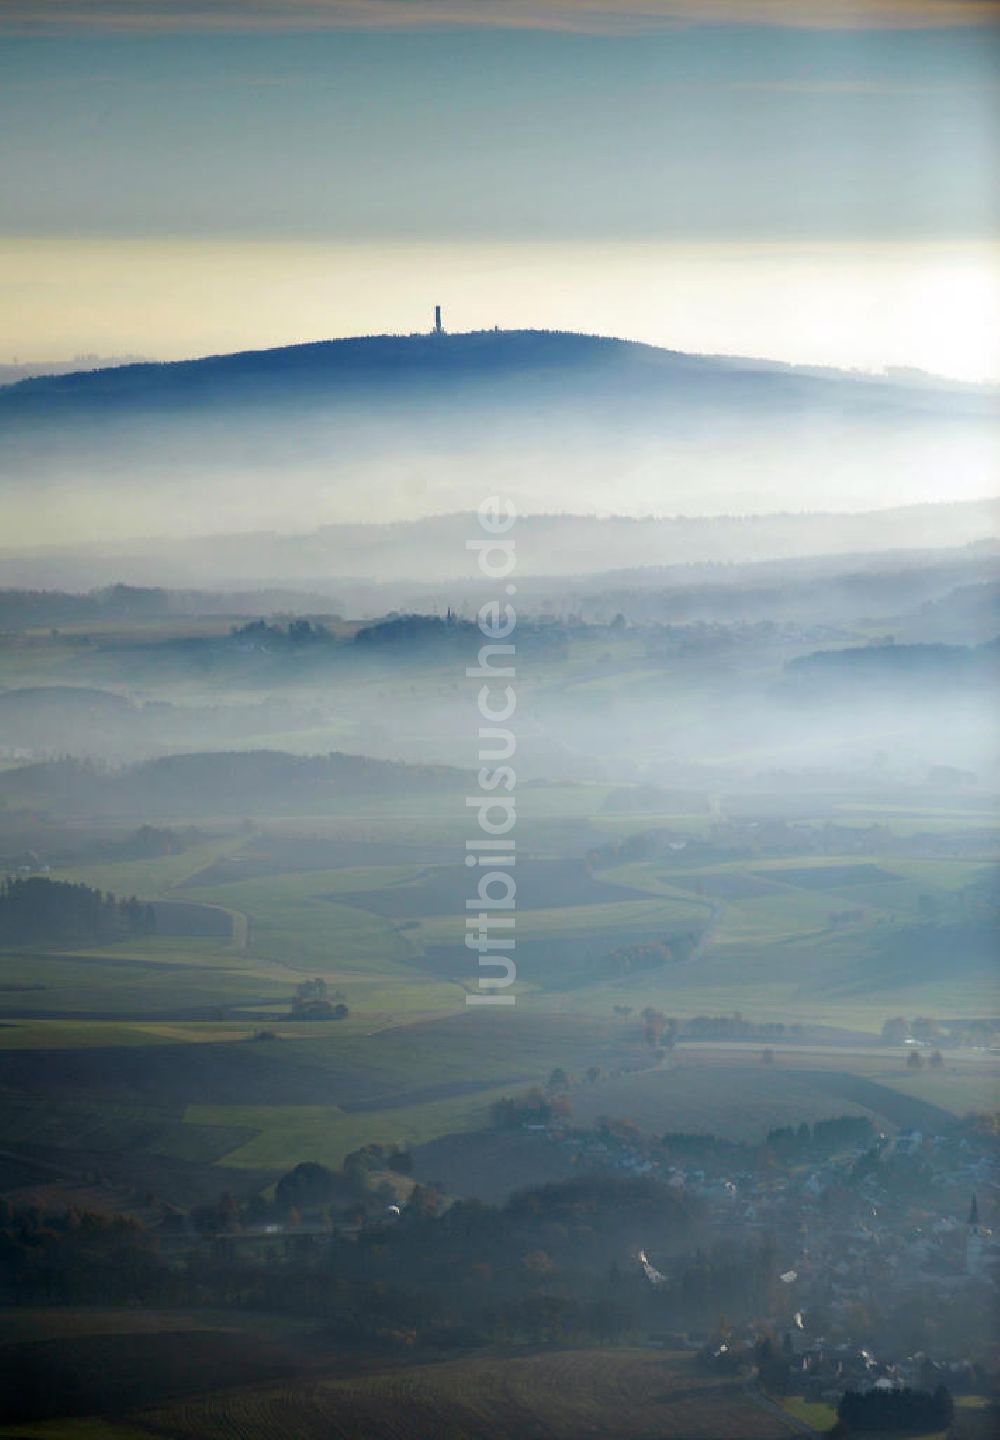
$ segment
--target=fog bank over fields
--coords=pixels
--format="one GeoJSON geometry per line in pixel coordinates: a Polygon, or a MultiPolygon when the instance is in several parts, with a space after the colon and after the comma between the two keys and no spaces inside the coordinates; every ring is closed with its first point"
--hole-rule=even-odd
{"type": "MultiPolygon", "coordinates": [[[[518,574],[536,586],[540,597],[577,579],[591,589],[597,576],[605,575],[607,587],[663,587],[732,584],[734,566],[746,567],[739,580],[774,581],[780,574],[758,562],[801,562],[780,575],[780,584],[828,571],[918,571],[949,555],[981,570],[975,578],[988,578],[991,547],[1000,532],[997,502],[985,500],[956,504],[930,504],[859,513],[789,514],[664,518],[571,514],[522,514],[517,525],[518,574]]],[[[293,604],[273,608],[311,608],[305,591],[312,591],[312,609],[335,586],[335,608],[347,606],[349,613],[375,613],[401,603],[418,609],[453,599],[452,583],[477,581],[477,559],[465,542],[478,531],[475,513],[467,512],[385,524],[337,524],[300,532],[219,533],[182,540],[145,538],[0,550],[8,586],[84,590],[121,582],[134,586],[194,587],[206,591],[284,588],[293,604]]]]}

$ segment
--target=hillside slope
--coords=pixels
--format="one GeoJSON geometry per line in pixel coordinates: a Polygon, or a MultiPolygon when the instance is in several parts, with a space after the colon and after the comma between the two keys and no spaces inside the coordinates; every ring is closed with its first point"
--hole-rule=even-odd
{"type": "Polygon", "coordinates": [[[951,476],[951,499],[976,499],[991,492],[998,453],[994,396],[988,391],[673,352],[602,337],[523,331],[353,339],[28,380],[0,391],[0,472],[6,528],[24,543],[170,532],[186,535],[269,527],[285,530],[334,521],[402,520],[474,508],[485,495],[502,488],[525,511],[714,514],[813,509],[854,510],[941,497],[940,474],[951,476]],[[89,490],[86,507],[78,500],[82,480],[89,490]]]}
{"type": "Polygon", "coordinates": [[[261,401],[322,394],[329,400],[343,394],[393,395],[441,393],[482,385],[543,386],[553,399],[565,382],[577,393],[590,386],[618,399],[676,395],[687,402],[753,404],[775,407],[851,408],[858,412],[984,416],[993,409],[993,397],[981,388],[944,382],[908,384],[898,379],[734,357],[693,355],[609,337],[531,330],[357,337],[169,362],[143,362],[25,380],[0,392],[0,419],[40,412],[64,413],[76,406],[102,411],[261,401]]]}

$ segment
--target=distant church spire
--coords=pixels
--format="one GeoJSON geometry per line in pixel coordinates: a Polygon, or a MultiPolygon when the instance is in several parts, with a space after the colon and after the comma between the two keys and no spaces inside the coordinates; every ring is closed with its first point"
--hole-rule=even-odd
{"type": "Polygon", "coordinates": [[[990,1231],[980,1227],[977,1195],[972,1195],[965,1240],[965,1263],[967,1272],[976,1275],[985,1274],[990,1255],[990,1231]]]}

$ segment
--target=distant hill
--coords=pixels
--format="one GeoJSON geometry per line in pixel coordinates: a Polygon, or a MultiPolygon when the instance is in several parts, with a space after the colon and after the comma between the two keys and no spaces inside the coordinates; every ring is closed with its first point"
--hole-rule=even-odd
{"type": "Polygon", "coordinates": [[[907,625],[908,638],[928,640],[954,641],[958,639],[984,641],[1000,634],[1000,582],[987,582],[961,585],[936,600],[928,600],[907,625]]]}
{"type": "MultiPolygon", "coordinates": [[[[565,592],[567,577],[599,577],[612,616],[626,594],[677,592],[677,616],[699,614],[699,591],[707,613],[716,614],[722,589],[732,590],[727,614],[773,610],[810,614],[817,600],[816,578],[846,586],[876,615],[926,602],[963,583],[985,583],[997,573],[1000,510],[994,501],[909,506],[849,514],[819,513],[653,518],[567,514],[522,516],[517,523],[516,544],[522,597],[528,580],[534,604],[546,608],[545,576],[552,579],[554,600],[565,592]]],[[[459,512],[409,522],[331,525],[285,535],[270,531],[0,551],[6,582],[33,590],[0,592],[0,627],[9,628],[173,614],[262,615],[281,611],[381,616],[391,609],[432,610],[463,598],[476,574],[476,559],[465,542],[479,533],[475,514],[459,512]],[[83,598],[52,592],[106,586],[109,580],[127,583],[83,598]]]]}
{"type": "Polygon", "coordinates": [[[145,363],[146,357],[132,354],[120,356],[100,356],[95,354],[77,355],[69,360],[30,361],[7,363],[0,363],[0,386],[12,385],[29,378],[63,375],[84,371],[102,369],[138,363],[145,363]]]}
{"type": "Polygon", "coordinates": [[[803,693],[831,692],[842,702],[857,693],[871,700],[875,691],[884,689],[897,695],[910,689],[928,697],[944,686],[953,691],[961,687],[980,686],[995,688],[1000,679],[1000,640],[994,639],[988,643],[976,646],[933,644],[875,644],[820,651],[790,662],[785,672],[791,683],[803,693]]]}
{"type": "Polygon", "coordinates": [[[362,808],[385,797],[406,798],[459,788],[465,781],[461,771],[447,767],[411,765],[339,753],[309,757],[263,750],[197,753],[167,756],[111,773],[77,760],[46,762],[0,772],[0,807],[21,808],[58,816],[138,817],[143,818],[335,813],[346,803],[362,808]]]}
{"type": "Polygon", "coordinates": [[[145,361],[25,379],[0,396],[1,413],[66,412],[75,406],[106,413],[134,408],[213,407],[221,402],[257,405],[260,401],[322,393],[326,398],[357,394],[454,391],[498,384],[542,386],[556,395],[567,377],[578,385],[595,384],[603,392],[640,399],[642,392],[715,405],[720,398],[786,408],[791,403],[810,408],[851,405],[869,412],[948,412],[958,415],[986,415],[995,410],[995,395],[987,388],[920,377],[919,383],[898,378],[731,357],[690,354],[609,337],[562,332],[504,330],[445,335],[375,336],[341,339],[168,362],[145,361]]]}
{"type": "Polygon", "coordinates": [[[366,337],[161,364],[148,363],[24,381],[0,390],[0,476],[5,510],[23,539],[92,539],[148,533],[214,534],[265,528],[301,532],[328,520],[394,521],[472,509],[494,489],[512,495],[522,511],[555,513],[696,514],[869,509],[889,498],[913,501],[939,495],[944,472],[955,500],[991,493],[998,459],[995,392],[978,388],[687,354],[602,337],[532,331],[491,331],[448,336],[366,337]],[[91,503],[78,507],[81,482],[91,503]]]}
{"type": "Polygon", "coordinates": [[[101,627],[111,622],[140,623],[145,620],[191,616],[250,617],[275,613],[330,613],[329,596],[292,590],[257,590],[246,592],[168,590],[164,588],[115,584],[85,594],[54,590],[0,589],[0,630],[17,630],[34,627],[91,624],[101,627]]]}

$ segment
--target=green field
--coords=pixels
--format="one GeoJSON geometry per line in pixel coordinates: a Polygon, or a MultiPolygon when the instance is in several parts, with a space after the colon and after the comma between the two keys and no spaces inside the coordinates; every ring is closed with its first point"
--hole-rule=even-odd
{"type": "MultiPolygon", "coordinates": [[[[878,1030],[886,1007],[970,1015],[995,1010],[992,978],[975,966],[946,975],[909,973],[905,959],[908,932],[928,896],[944,907],[988,870],[982,863],[899,861],[869,856],[841,864],[847,875],[863,864],[892,874],[892,883],[827,885],[820,891],[794,882],[796,869],[808,874],[837,869],[833,862],[768,860],[692,868],[635,863],[599,872],[594,882],[633,892],[635,899],[587,904],[585,893],[572,905],[520,911],[517,936],[526,945],[586,943],[609,954],[628,941],[666,937],[712,925],[711,942],[696,966],[628,980],[645,1003],[669,1004],[672,1013],[691,1014],[721,1002],[756,1016],[780,1006],[789,1019],[823,1021],[878,1030]],[[712,900],[713,886],[735,886],[737,893],[712,900]],[[739,894],[743,885],[768,884],[766,894],[739,894]],[[864,975],[861,995],[852,979],[861,969],[864,975]],[[851,917],[833,925],[830,916],[846,912],[851,917]]],[[[461,904],[441,915],[384,916],[336,897],[393,890],[402,905],[425,867],[392,865],[309,871],[220,884],[191,885],[193,874],[170,858],[145,864],[146,896],[212,904],[246,917],[249,933],[241,976],[228,977],[237,1000],[258,977],[272,979],[278,988],[291,984],[287,971],[322,974],[351,989],[357,1010],[434,1011],[462,1005],[461,986],[430,974],[419,964],[429,951],[462,943],[461,904]],[[258,962],[248,977],[246,960],[258,962]]],[[[136,878],[134,864],[66,873],[124,893],[136,878]]],[[[599,969],[592,966],[576,1002],[585,1010],[608,999],[599,969]]],[[[539,985],[534,967],[530,986],[534,1004],[549,990],[563,990],[556,971],[539,985]]],[[[66,995],[65,1008],[85,1008],[82,997],[66,995]]],[[[24,983],[26,976],[11,966],[11,983],[24,983]]],[[[212,978],[203,974],[200,988],[208,996],[212,978]]],[[[148,978],[136,992],[156,989],[148,978]]]]}
{"type": "Polygon", "coordinates": [[[866,1113],[863,1107],[811,1083],[798,1072],[792,1077],[775,1068],[684,1063],[684,1055],[670,1068],[605,1080],[575,1088],[572,1094],[574,1117],[583,1124],[594,1123],[601,1115],[627,1120],[648,1132],[713,1133],[730,1140],[762,1141],[768,1130],[781,1125],[807,1123],[841,1114],[866,1113]]]}
{"type": "Polygon", "coordinates": [[[837,1422],[836,1410],[831,1406],[822,1402],[810,1402],[795,1396],[783,1396],[780,1401],[781,1405],[796,1419],[820,1434],[824,1434],[831,1430],[837,1422]]]}
{"type": "MultiPolygon", "coordinates": [[[[238,1175],[276,1174],[307,1158],[333,1163],[369,1140],[418,1146],[483,1127],[493,1100],[543,1080],[557,1064],[578,1078],[570,1093],[576,1124],[612,1115],[654,1130],[702,1130],[756,1142],[772,1127],[861,1110],[890,1127],[909,1115],[958,1115],[997,1106],[997,1080],[991,1058],[953,1050],[941,1071],[907,1072],[900,1054],[820,1040],[817,1025],[873,1037],[892,1014],[969,1018],[997,1013],[992,978],[981,950],[956,951],[950,930],[967,924],[990,866],[985,860],[922,860],[881,849],[876,855],[698,860],[697,849],[591,866],[570,856],[651,822],[606,811],[609,787],[588,784],[525,788],[517,1007],[487,1016],[464,1005],[476,979],[475,956],[461,947],[466,879],[461,866],[419,862],[429,847],[441,858],[461,853],[465,832],[456,803],[441,797],[422,814],[373,803],[365,816],[274,820],[247,830],[218,827],[177,856],[70,866],[54,875],[145,898],[219,907],[233,918],[227,938],[159,935],[110,945],[0,952],[0,1081],[5,1089],[0,1146],[41,1145],[47,1162],[85,1168],[101,1154],[131,1159],[126,1174],[171,1163],[200,1167],[199,1188],[238,1175]],[[667,1068],[617,1076],[650,1065],[637,1015],[649,1004],[676,1018],[729,1014],[814,1028],[805,1050],[780,1049],[774,1071],[762,1069],[759,1050],[680,1046],[667,1068]],[[291,1017],[296,986],[318,975],[348,1004],[347,1020],[303,1021],[291,1017]],[[680,959],[643,967],[643,946],[665,943],[680,959]],[[641,962],[625,974],[615,956],[634,950],[641,962]],[[605,1077],[593,1086],[578,1081],[595,1064],[605,1077]]],[[[676,814],[665,822],[700,845],[711,817],[676,814]]]]}

